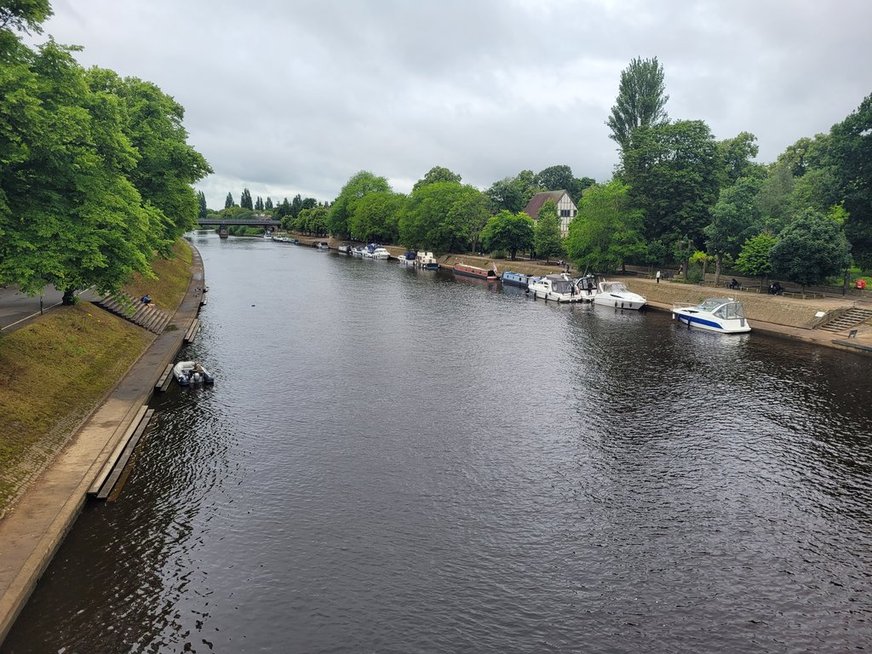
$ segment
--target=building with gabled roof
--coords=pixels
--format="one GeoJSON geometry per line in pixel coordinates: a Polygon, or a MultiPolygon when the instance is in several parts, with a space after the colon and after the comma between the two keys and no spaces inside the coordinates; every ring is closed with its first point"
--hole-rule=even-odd
{"type": "Polygon", "coordinates": [[[566,190],[559,190],[536,193],[530,200],[524,210],[525,213],[537,221],[539,212],[546,201],[550,199],[554,201],[557,206],[561,236],[566,237],[571,220],[577,215],[577,207],[569,195],[566,190]]]}

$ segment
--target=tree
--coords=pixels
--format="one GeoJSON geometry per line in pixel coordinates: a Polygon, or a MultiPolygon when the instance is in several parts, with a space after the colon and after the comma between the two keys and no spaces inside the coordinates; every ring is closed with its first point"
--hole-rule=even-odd
{"type": "Polygon", "coordinates": [[[570,224],[567,239],[568,256],[581,268],[602,272],[615,270],[629,259],[644,256],[646,251],[642,233],[642,212],[632,206],[628,187],[619,180],[613,180],[609,184],[592,186],[583,194],[578,214],[570,224]]]}
{"type": "Polygon", "coordinates": [[[272,199],[268,196],[265,202],[264,207],[266,211],[271,211],[275,208],[274,207],[272,199]]]}
{"type": "Polygon", "coordinates": [[[346,238],[350,237],[349,219],[353,215],[356,203],[363,197],[369,193],[392,191],[385,177],[379,177],[368,171],[360,171],[350,178],[338,195],[328,213],[327,223],[330,233],[341,238],[346,238]]]}
{"type": "Polygon", "coordinates": [[[505,209],[498,214],[489,219],[482,232],[481,237],[484,248],[489,251],[504,250],[508,251],[512,260],[514,260],[519,249],[528,249],[532,246],[534,235],[534,227],[533,220],[523,212],[513,214],[505,209]]]}
{"type": "Polygon", "coordinates": [[[535,223],[533,247],[537,255],[545,258],[547,262],[553,256],[558,256],[564,254],[564,248],[560,228],[557,206],[554,200],[548,198],[540,209],[535,223]]]}
{"type": "Polygon", "coordinates": [[[669,244],[679,239],[690,239],[698,246],[702,246],[704,226],[708,223],[709,211],[716,201],[719,188],[718,175],[720,163],[715,142],[708,126],[703,121],[678,121],[673,123],[635,129],[629,147],[623,151],[623,180],[630,188],[630,197],[633,204],[644,211],[645,235],[648,240],[662,239],[669,244]]]}
{"type": "Polygon", "coordinates": [[[534,194],[540,190],[536,180],[536,176],[529,170],[524,170],[514,177],[508,177],[494,183],[485,193],[490,198],[491,210],[494,214],[504,209],[512,213],[516,213],[524,209],[534,194]]]}
{"type": "Polygon", "coordinates": [[[839,224],[814,210],[806,210],[792,221],[779,235],[779,242],[771,249],[772,272],[804,287],[823,282],[826,278],[840,273],[849,267],[851,261],[849,244],[839,224]]]}
{"type": "Polygon", "coordinates": [[[248,188],[244,188],[240,198],[240,207],[245,209],[254,210],[252,199],[250,192],[248,188]]]}
{"type": "Polygon", "coordinates": [[[372,241],[392,243],[396,243],[398,236],[398,224],[400,213],[404,206],[405,196],[389,191],[380,191],[366,194],[356,202],[354,210],[348,222],[350,233],[354,239],[368,242],[372,241]]]}
{"type": "Polygon", "coordinates": [[[409,195],[406,206],[399,219],[399,239],[405,246],[415,249],[425,249],[437,252],[463,252],[474,246],[479,233],[488,219],[487,197],[474,187],[454,182],[438,182],[420,187],[409,195]]]}
{"type": "Polygon", "coordinates": [[[48,0],[8,0],[0,5],[0,30],[12,30],[26,32],[42,33],[41,23],[53,14],[48,0]]]}
{"type": "Polygon", "coordinates": [[[444,181],[460,183],[462,179],[460,175],[455,173],[444,167],[439,166],[435,166],[428,171],[423,178],[417,181],[413,187],[413,191],[425,185],[437,182],[446,182],[444,181]]]}
{"type": "Polygon", "coordinates": [[[831,145],[829,152],[837,187],[849,216],[845,231],[853,246],[852,250],[854,259],[865,268],[872,268],[872,94],[861,102],[860,106],[843,121],[833,126],[830,133],[831,145]]]}
{"type": "Polygon", "coordinates": [[[205,195],[203,191],[198,191],[198,203],[199,207],[198,218],[206,218],[208,211],[206,199],[205,195]]]}
{"type": "Polygon", "coordinates": [[[750,276],[764,278],[771,274],[772,268],[770,255],[773,248],[778,242],[778,238],[770,232],[766,231],[750,238],[745,241],[736,260],[736,266],[741,273],[750,276]]]}
{"type": "Polygon", "coordinates": [[[720,183],[722,187],[732,186],[742,177],[760,177],[765,176],[765,169],[750,160],[757,156],[759,149],[756,143],[756,137],[748,132],[742,132],[734,138],[721,141],[717,143],[718,156],[721,160],[720,183]]]}
{"type": "Polygon", "coordinates": [[[229,191],[228,193],[225,200],[225,209],[235,206],[235,203],[232,195],[229,191]]]}
{"type": "Polygon", "coordinates": [[[762,184],[762,179],[745,177],[740,179],[732,186],[723,189],[720,193],[719,199],[711,211],[712,220],[704,229],[707,251],[715,256],[716,265],[715,274],[715,284],[719,283],[721,268],[724,256],[736,257],[745,241],[752,235],[758,233],[761,227],[761,219],[757,196],[762,184]]]}
{"type": "Polygon", "coordinates": [[[623,151],[629,146],[633,131],[640,127],[652,127],[665,124],[668,118],[664,108],[669,98],[665,93],[664,73],[662,67],[655,58],[649,59],[634,58],[621,74],[616,104],[612,107],[610,116],[606,123],[612,131],[610,137],[618,143],[623,151]]]}
{"type": "Polygon", "coordinates": [[[259,211],[263,211],[264,209],[264,203],[261,197],[257,195],[257,197],[254,204],[254,210],[259,211]]]}
{"type": "Polygon", "coordinates": [[[571,168],[567,165],[556,165],[548,168],[544,169],[537,174],[535,179],[537,187],[543,190],[566,190],[575,203],[579,202],[583,191],[596,182],[592,179],[586,177],[581,179],[574,177],[571,168]]]}

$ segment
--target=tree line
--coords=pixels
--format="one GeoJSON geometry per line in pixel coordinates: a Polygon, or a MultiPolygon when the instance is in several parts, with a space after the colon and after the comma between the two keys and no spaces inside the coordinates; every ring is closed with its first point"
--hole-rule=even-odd
{"type": "Polygon", "coordinates": [[[365,241],[375,240],[441,252],[485,251],[499,256],[528,250],[544,257],[565,255],[581,268],[608,273],[628,263],[681,268],[690,279],[699,278],[710,265],[718,275],[724,267],[752,276],[776,275],[805,286],[847,272],[850,267],[872,268],[872,95],[865,98],[859,107],[827,133],[800,139],[768,166],[754,161],[758,151],[757,138],[747,131],[718,142],[703,120],[671,120],[666,112],[665,73],[656,59],[634,59],[621,74],[617,99],[606,121],[621,157],[611,181],[599,184],[587,177],[576,178],[568,165],[555,165],[536,174],[528,170],[498,181],[484,191],[462,183],[460,175],[441,166],[434,167],[406,194],[393,192],[385,178],[363,170],[351,177],[332,203],[316,204],[280,215],[287,229],[365,241]],[[521,213],[536,191],[565,189],[580,208],[565,238],[560,238],[555,207],[547,203],[536,217],[521,213]]]}
{"type": "Polygon", "coordinates": [[[52,41],[32,48],[23,43],[22,34],[41,33],[41,24],[52,14],[48,0],[29,0],[0,6],[0,94],[4,99],[0,109],[0,282],[17,284],[26,293],[37,294],[49,283],[64,291],[64,301],[72,302],[74,290],[93,287],[102,292],[115,291],[137,272],[151,277],[150,262],[155,255],[168,255],[177,237],[195,226],[198,209],[193,183],[212,171],[205,159],[186,143],[182,107],[152,83],[96,67],[83,69],[71,55],[78,49],[52,41]]]}

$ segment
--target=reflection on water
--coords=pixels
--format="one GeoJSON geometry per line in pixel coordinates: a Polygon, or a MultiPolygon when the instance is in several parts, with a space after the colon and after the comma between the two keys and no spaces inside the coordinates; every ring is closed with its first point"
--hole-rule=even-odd
{"type": "Polygon", "coordinates": [[[516,289],[454,282],[451,277],[263,241],[198,237],[210,288],[201,334],[184,357],[201,359],[217,377],[215,388],[172,390],[154,401],[158,416],[138,454],[135,469],[118,503],[88,505],[6,642],[2,652],[201,651],[731,651],[844,651],[870,643],[872,416],[867,358],[753,335],[726,337],[678,328],[664,315],[535,302],[516,289]]]}

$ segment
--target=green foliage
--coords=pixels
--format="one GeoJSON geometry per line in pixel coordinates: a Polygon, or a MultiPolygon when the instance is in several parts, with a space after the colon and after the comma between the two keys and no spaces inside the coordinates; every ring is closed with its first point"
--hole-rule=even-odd
{"type": "Polygon", "coordinates": [[[632,134],[638,127],[651,127],[664,124],[669,120],[664,108],[670,96],[665,95],[664,72],[656,57],[652,59],[633,58],[628,67],[622,71],[616,103],[612,108],[607,124],[611,130],[610,138],[616,141],[624,152],[630,146],[632,134]]]}
{"type": "Polygon", "coordinates": [[[533,247],[537,255],[548,260],[552,257],[563,255],[565,251],[561,234],[557,206],[554,200],[548,199],[541,207],[535,223],[533,247]]]}
{"type": "Polygon", "coordinates": [[[601,272],[607,272],[615,270],[629,259],[644,257],[646,249],[642,236],[642,216],[640,211],[632,207],[629,188],[617,179],[608,184],[592,186],[584,192],[577,217],[570,223],[566,246],[568,255],[580,268],[601,272]]]}
{"type": "Polygon", "coordinates": [[[830,135],[830,144],[829,153],[837,189],[849,216],[845,231],[852,245],[853,258],[865,268],[872,268],[872,94],[861,102],[860,106],[843,121],[833,126],[830,135]]]}
{"type": "Polygon", "coordinates": [[[264,209],[264,203],[261,197],[257,195],[257,197],[254,204],[254,209],[257,211],[263,211],[264,209]]]}
{"type": "Polygon", "coordinates": [[[264,204],[264,209],[267,211],[271,211],[275,208],[274,207],[272,199],[268,196],[264,204]]]}
{"type": "Polygon", "coordinates": [[[240,206],[245,209],[254,210],[252,199],[250,192],[248,188],[244,188],[242,193],[240,197],[240,206]]]}
{"type": "Polygon", "coordinates": [[[328,234],[328,209],[324,206],[317,206],[301,209],[299,214],[295,218],[289,214],[282,218],[282,226],[284,230],[299,232],[318,236],[322,236],[328,234]]]}
{"type": "Polygon", "coordinates": [[[203,191],[198,191],[198,203],[199,207],[198,218],[206,218],[208,211],[206,199],[205,195],[203,191]]]}
{"type": "Polygon", "coordinates": [[[789,220],[790,212],[790,200],[795,184],[795,179],[788,165],[782,162],[777,162],[769,168],[767,177],[763,182],[758,197],[758,206],[765,228],[775,233],[779,232],[785,227],[789,220]]]}
{"type": "Polygon", "coordinates": [[[385,177],[378,177],[367,171],[360,171],[350,178],[340,192],[339,196],[335,200],[328,213],[327,224],[330,233],[341,238],[348,238],[351,234],[349,221],[354,212],[356,203],[368,193],[392,191],[385,177]]]}
{"type": "Polygon", "coordinates": [[[535,181],[538,188],[544,190],[566,190],[576,204],[579,202],[583,191],[596,182],[590,178],[575,178],[569,165],[555,165],[540,171],[536,176],[535,181]]]}
{"type": "Polygon", "coordinates": [[[702,245],[704,226],[708,223],[709,209],[715,203],[719,189],[718,176],[721,165],[715,142],[708,126],[703,121],[678,121],[674,123],[634,129],[629,147],[623,151],[623,181],[630,186],[630,196],[634,205],[642,209],[645,217],[645,234],[649,240],[662,239],[668,242],[681,238],[689,238],[702,245]]]}
{"type": "Polygon", "coordinates": [[[489,251],[494,250],[507,250],[514,261],[518,249],[528,249],[533,245],[534,231],[533,220],[523,212],[513,214],[505,209],[498,214],[489,219],[481,233],[481,237],[484,248],[489,251]]]}
{"type": "Polygon", "coordinates": [[[760,232],[761,218],[757,197],[763,182],[759,178],[744,177],[737,180],[733,185],[723,189],[716,204],[711,211],[711,222],[704,229],[707,250],[719,257],[726,255],[737,256],[743,244],[751,235],[760,232]]]}
{"type": "Polygon", "coordinates": [[[792,221],[779,235],[779,241],[771,250],[770,257],[774,274],[804,286],[822,283],[827,277],[839,274],[851,266],[850,247],[841,227],[832,220],[813,210],[807,210],[792,221]]]}
{"type": "Polygon", "coordinates": [[[225,200],[225,209],[228,209],[234,206],[236,206],[232,195],[229,191],[228,193],[225,200]]]}
{"type": "Polygon", "coordinates": [[[16,31],[42,33],[41,24],[53,13],[50,6],[49,0],[4,0],[0,5],[0,30],[12,29],[16,31]]]}
{"type": "Polygon", "coordinates": [[[421,186],[410,194],[399,221],[399,235],[401,243],[410,248],[430,250],[437,252],[464,252],[476,244],[476,240],[488,217],[486,196],[472,186],[446,181],[421,186]]]}
{"type": "Polygon", "coordinates": [[[438,182],[453,182],[460,183],[462,179],[461,176],[442,166],[435,166],[428,171],[423,178],[417,181],[413,187],[413,191],[418,189],[423,186],[438,182]]]}
{"type": "Polygon", "coordinates": [[[741,177],[761,177],[765,175],[765,168],[751,161],[757,154],[759,149],[756,143],[756,137],[748,132],[742,132],[734,138],[721,141],[717,143],[718,155],[721,161],[720,183],[722,187],[730,186],[736,183],[741,177]]]}
{"type": "Polygon", "coordinates": [[[763,232],[746,240],[743,245],[736,261],[736,268],[745,275],[757,277],[766,277],[771,273],[772,269],[770,254],[773,248],[778,242],[778,238],[769,232],[763,232]]]}
{"type": "Polygon", "coordinates": [[[349,228],[353,239],[370,242],[396,243],[398,238],[398,224],[400,215],[405,203],[405,196],[389,191],[380,191],[364,195],[355,205],[354,213],[349,219],[349,228]]]}
{"type": "Polygon", "coordinates": [[[491,213],[496,213],[504,209],[512,213],[516,213],[523,210],[534,194],[540,190],[536,177],[530,170],[524,170],[514,177],[508,177],[496,182],[485,192],[490,200],[491,213]]]}

